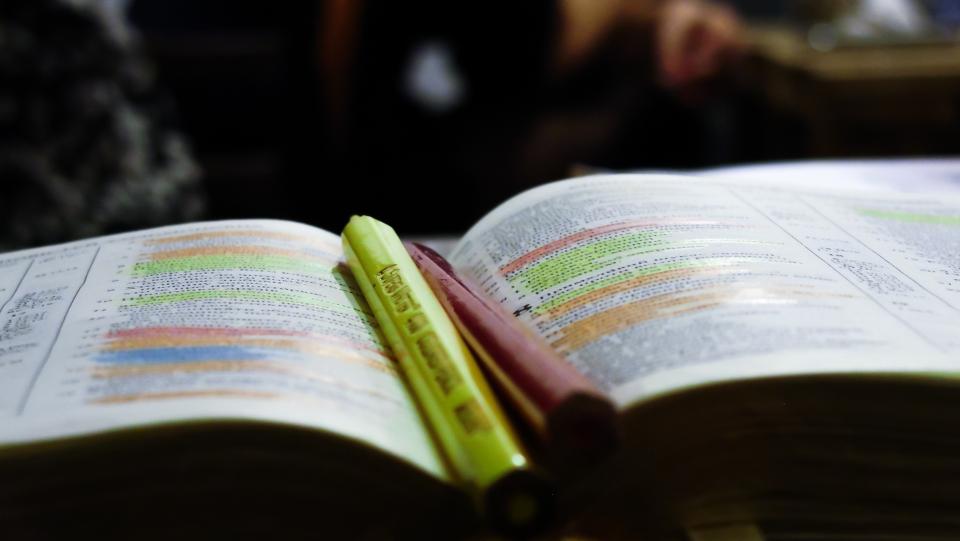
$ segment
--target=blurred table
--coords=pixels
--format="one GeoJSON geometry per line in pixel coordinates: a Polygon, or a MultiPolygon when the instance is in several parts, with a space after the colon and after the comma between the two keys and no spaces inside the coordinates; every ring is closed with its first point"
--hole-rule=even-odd
{"type": "Polygon", "coordinates": [[[751,80],[772,108],[798,115],[809,130],[808,149],[813,156],[900,154],[946,154],[958,152],[960,129],[960,44],[947,41],[839,46],[829,51],[819,51],[810,46],[805,33],[784,26],[754,26],[749,30],[751,80]]]}

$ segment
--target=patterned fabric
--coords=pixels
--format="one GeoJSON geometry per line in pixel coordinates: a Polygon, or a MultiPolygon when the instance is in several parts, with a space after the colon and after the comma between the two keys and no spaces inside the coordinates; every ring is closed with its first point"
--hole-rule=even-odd
{"type": "Polygon", "coordinates": [[[171,107],[154,90],[151,68],[138,56],[118,22],[90,3],[61,0],[3,0],[0,4],[0,250],[57,242],[107,233],[197,219],[204,205],[199,193],[199,172],[182,137],[170,127],[171,107]]]}

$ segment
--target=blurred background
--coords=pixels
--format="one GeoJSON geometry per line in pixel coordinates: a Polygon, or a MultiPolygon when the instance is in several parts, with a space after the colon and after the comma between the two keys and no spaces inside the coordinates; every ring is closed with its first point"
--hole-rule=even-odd
{"type": "Polygon", "coordinates": [[[0,247],[10,249],[187,220],[268,217],[302,221],[338,232],[351,213],[371,213],[409,235],[458,234],[504,199],[528,187],[590,170],[699,169],[742,163],[824,158],[956,155],[960,150],[960,0],[735,0],[546,0],[467,2],[326,0],[265,3],[245,0],[3,0],[0,15],[0,247]]]}

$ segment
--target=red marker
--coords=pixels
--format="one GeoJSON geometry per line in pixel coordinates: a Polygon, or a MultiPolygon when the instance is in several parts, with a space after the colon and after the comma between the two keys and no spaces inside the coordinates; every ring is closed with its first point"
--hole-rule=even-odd
{"type": "Polygon", "coordinates": [[[404,243],[420,271],[467,342],[481,360],[498,386],[547,445],[547,449],[563,461],[592,462],[611,452],[618,441],[617,412],[611,400],[541,339],[498,305],[485,299],[477,286],[458,276],[447,261],[430,248],[414,243],[404,243]]]}

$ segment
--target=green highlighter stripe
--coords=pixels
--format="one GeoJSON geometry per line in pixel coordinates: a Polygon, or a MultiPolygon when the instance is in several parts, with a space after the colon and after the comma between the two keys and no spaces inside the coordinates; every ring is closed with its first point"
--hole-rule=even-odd
{"type": "Polygon", "coordinates": [[[338,303],[314,295],[278,292],[246,290],[199,290],[143,296],[129,299],[126,305],[135,306],[146,306],[170,303],[215,300],[259,301],[317,307],[345,314],[354,314],[372,323],[372,316],[361,311],[350,305],[338,303]]]}
{"type": "Polygon", "coordinates": [[[662,232],[639,232],[598,241],[547,257],[513,276],[509,280],[520,285],[525,291],[535,294],[539,294],[559,285],[617,264],[628,258],[669,250],[696,248],[712,245],[763,245],[772,243],[751,239],[727,238],[695,238],[666,241],[662,232]]]}
{"type": "Polygon", "coordinates": [[[858,209],[858,213],[864,216],[887,220],[922,224],[960,226],[960,216],[952,215],[943,215],[919,213],[900,211],[894,211],[875,209],[858,209]]]}
{"type": "Polygon", "coordinates": [[[604,239],[549,256],[512,277],[511,281],[518,281],[527,290],[533,293],[538,293],[577,277],[590,273],[612,264],[629,254],[653,251],[662,248],[664,242],[660,240],[663,235],[657,232],[637,232],[604,239]]]}
{"type": "Polygon", "coordinates": [[[567,302],[583,295],[588,294],[603,288],[638,278],[676,270],[687,269],[714,268],[727,267],[756,260],[752,258],[724,257],[720,258],[707,258],[673,262],[639,268],[623,272],[613,276],[595,281],[581,287],[552,297],[547,301],[534,309],[534,313],[543,314],[567,302]]]}
{"type": "Polygon", "coordinates": [[[329,273],[329,264],[282,256],[276,256],[243,254],[235,255],[191,256],[136,263],[131,270],[135,277],[145,277],[165,273],[185,272],[207,270],[225,270],[229,269],[265,271],[282,271],[312,275],[317,275],[329,273]]]}

